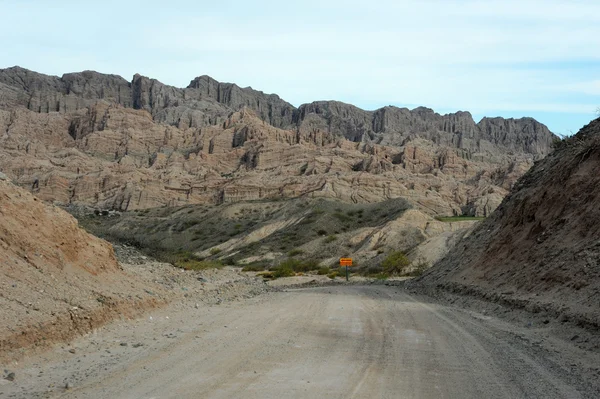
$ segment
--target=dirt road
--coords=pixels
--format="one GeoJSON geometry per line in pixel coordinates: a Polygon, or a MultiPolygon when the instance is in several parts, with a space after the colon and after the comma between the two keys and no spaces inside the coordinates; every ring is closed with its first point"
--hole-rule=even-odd
{"type": "Polygon", "coordinates": [[[292,290],[265,295],[239,302],[217,306],[187,306],[171,307],[135,323],[122,322],[17,367],[16,382],[0,385],[0,397],[99,398],[566,398],[592,397],[591,390],[562,370],[563,366],[551,356],[563,351],[559,344],[551,351],[552,342],[538,343],[540,332],[516,327],[486,316],[417,300],[398,287],[374,286],[340,286],[292,290]]]}

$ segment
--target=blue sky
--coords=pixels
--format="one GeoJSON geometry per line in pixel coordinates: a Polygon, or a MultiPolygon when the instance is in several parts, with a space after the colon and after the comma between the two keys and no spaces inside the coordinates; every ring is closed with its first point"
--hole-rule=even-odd
{"type": "Polygon", "coordinates": [[[477,121],[483,116],[534,117],[559,134],[573,133],[594,118],[600,103],[600,0],[489,0],[483,1],[425,0],[403,1],[307,0],[299,2],[263,1],[104,1],[100,2],[20,0],[0,0],[2,51],[0,55],[0,68],[16,65],[53,75],[90,69],[120,75],[129,80],[135,72],[155,78],[167,84],[184,87],[196,76],[207,74],[216,79],[275,93],[295,105],[316,100],[336,99],[368,109],[391,105],[414,107],[422,104],[442,113],[468,109],[477,121]]]}

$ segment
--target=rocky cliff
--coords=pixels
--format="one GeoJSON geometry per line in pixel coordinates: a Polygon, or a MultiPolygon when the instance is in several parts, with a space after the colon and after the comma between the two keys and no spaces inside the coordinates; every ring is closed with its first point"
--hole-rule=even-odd
{"type": "Polygon", "coordinates": [[[306,196],[334,198],[349,202],[376,202],[391,198],[406,197],[428,214],[462,214],[487,215],[497,206],[512,184],[531,164],[533,160],[548,153],[553,136],[546,127],[531,119],[515,120],[485,119],[476,125],[468,112],[441,116],[426,108],[411,110],[389,107],[372,112],[338,102],[321,102],[304,105],[297,109],[277,96],[218,82],[206,76],[194,79],[186,89],[175,88],[136,74],[130,83],[120,77],[88,71],[52,77],[15,67],[0,72],[0,169],[41,198],[63,204],[83,203],[100,208],[123,210],[193,203],[218,203],[245,200],[306,196]]]}
{"type": "Polygon", "coordinates": [[[600,291],[600,189],[600,118],[581,129],[577,135],[557,143],[557,150],[543,160],[538,162],[517,182],[512,191],[493,214],[478,226],[471,235],[456,245],[445,258],[422,277],[421,284],[479,296],[495,302],[509,304],[565,321],[572,320],[583,326],[600,327],[600,312],[597,304],[600,291]]]}
{"type": "Polygon", "coordinates": [[[104,100],[125,106],[148,111],[156,121],[179,127],[198,127],[221,124],[231,112],[249,108],[262,120],[275,127],[284,129],[319,130],[333,133],[352,141],[366,141],[398,146],[415,137],[425,138],[437,144],[462,149],[470,156],[489,156],[495,153],[513,152],[530,154],[538,158],[547,155],[554,137],[547,127],[531,118],[512,119],[496,118],[485,118],[476,125],[470,113],[464,112],[441,115],[428,108],[420,107],[412,110],[390,106],[373,111],[366,111],[351,105],[334,101],[322,101],[302,105],[297,109],[277,96],[227,83],[221,83],[207,76],[194,78],[186,88],[176,88],[136,74],[131,83],[118,76],[106,75],[91,71],[65,74],[60,78],[40,74],[18,67],[0,70],[0,105],[8,106],[21,105],[37,112],[60,112],[64,113],[82,108],[98,100],[104,100]]]}

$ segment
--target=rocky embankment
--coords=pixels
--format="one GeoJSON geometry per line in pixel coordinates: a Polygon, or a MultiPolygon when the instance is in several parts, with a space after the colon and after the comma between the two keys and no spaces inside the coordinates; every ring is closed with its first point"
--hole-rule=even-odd
{"type": "Polygon", "coordinates": [[[476,227],[472,234],[458,243],[449,253],[418,281],[418,286],[477,297],[500,304],[524,309],[551,320],[569,321],[596,330],[600,327],[600,309],[598,305],[600,294],[600,203],[600,120],[598,119],[581,129],[579,133],[558,143],[557,150],[543,160],[536,163],[528,173],[519,180],[510,194],[492,215],[476,227]]]}
{"type": "Polygon", "coordinates": [[[99,327],[115,318],[133,318],[146,310],[183,297],[191,297],[204,302],[216,303],[242,295],[252,295],[265,290],[262,281],[251,279],[233,271],[188,272],[147,259],[142,263],[138,257],[134,265],[119,262],[111,245],[79,228],[76,219],[55,206],[45,205],[31,194],[11,184],[4,175],[0,174],[0,307],[0,359],[18,358],[36,348],[45,348],[55,342],[66,341],[99,327]]]}

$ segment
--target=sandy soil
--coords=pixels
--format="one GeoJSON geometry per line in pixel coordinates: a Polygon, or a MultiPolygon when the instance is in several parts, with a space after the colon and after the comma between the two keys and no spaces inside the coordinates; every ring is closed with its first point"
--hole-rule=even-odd
{"type": "Polygon", "coordinates": [[[54,351],[6,367],[16,374],[14,381],[1,380],[0,396],[7,398],[318,398],[519,398],[525,397],[556,398],[599,397],[600,383],[587,372],[600,364],[599,353],[580,350],[569,342],[554,337],[542,326],[522,326],[479,313],[430,302],[409,294],[400,287],[380,285],[340,285],[273,292],[251,298],[216,304],[175,303],[134,322],[118,322],[54,351]]]}

